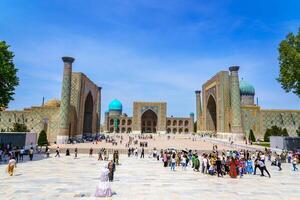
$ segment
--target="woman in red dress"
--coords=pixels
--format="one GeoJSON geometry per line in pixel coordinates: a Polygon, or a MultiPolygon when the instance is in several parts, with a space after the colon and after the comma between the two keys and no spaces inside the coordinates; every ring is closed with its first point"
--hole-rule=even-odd
{"type": "Polygon", "coordinates": [[[236,178],[238,174],[237,171],[238,166],[239,164],[238,160],[232,157],[230,163],[230,170],[229,174],[231,178],[236,178]]]}

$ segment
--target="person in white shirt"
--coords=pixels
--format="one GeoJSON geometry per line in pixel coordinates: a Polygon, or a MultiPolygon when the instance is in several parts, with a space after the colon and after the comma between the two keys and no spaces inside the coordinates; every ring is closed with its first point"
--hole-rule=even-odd
{"type": "Polygon", "coordinates": [[[271,177],[271,176],[266,167],[265,163],[261,160],[258,161],[258,162],[261,172],[261,176],[264,176],[264,171],[266,171],[269,176],[270,179],[271,177]]]}
{"type": "Polygon", "coordinates": [[[298,171],[298,169],[296,165],[297,165],[297,159],[295,156],[292,161],[293,169],[293,171],[298,171]]]}
{"type": "Polygon", "coordinates": [[[208,159],[206,157],[206,155],[205,155],[202,160],[202,173],[206,174],[207,173],[208,159]]]}
{"type": "Polygon", "coordinates": [[[23,161],[24,154],[25,152],[24,148],[21,148],[20,153],[20,161],[23,161]]]}
{"type": "Polygon", "coordinates": [[[14,170],[14,169],[16,166],[16,162],[15,157],[12,157],[9,161],[7,169],[9,175],[12,176],[13,176],[14,170]]]}

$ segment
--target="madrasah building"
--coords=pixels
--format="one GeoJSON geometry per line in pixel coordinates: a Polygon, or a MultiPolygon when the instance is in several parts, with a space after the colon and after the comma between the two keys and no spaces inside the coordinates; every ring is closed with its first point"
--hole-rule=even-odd
{"type": "MultiPolygon", "coordinates": [[[[163,134],[167,133],[172,134],[203,133],[216,133],[218,137],[242,139],[246,137],[251,129],[257,138],[262,139],[266,129],[275,125],[279,127],[286,128],[290,136],[296,136],[296,130],[300,125],[300,110],[280,110],[276,109],[266,110],[261,108],[254,103],[255,92],[254,87],[242,79],[240,82],[238,72],[239,66],[229,67],[229,71],[223,71],[219,72],[205,83],[202,85],[202,93],[199,89],[195,92],[196,98],[196,116],[192,113],[185,117],[179,117],[167,116],[167,102],[133,102],[133,113],[131,117],[122,112],[122,103],[116,99],[112,101],[109,105],[108,111],[104,113],[104,121],[102,128],[104,133],[154,133],[163,134]],[[194,122],[198,125],[194,128],[194,122]]],[[[6,131],[13,127],[13,123],[18,123],[25,124],[30,131],[39,134],[42,130],[46,131],[49,142],[66,143],[69,138],[95,135],[100,132],[101,112],[102,99],[101,94],[101,88],[87,77],[83,72],[72,72],[72,65],[75,59],[71,57],[62,57],[64,63],[62,80],[61,100],[53,99],[39,106],[34,106],[20,110],[8,110],[0,111],[0,131],[6,131]]]]}

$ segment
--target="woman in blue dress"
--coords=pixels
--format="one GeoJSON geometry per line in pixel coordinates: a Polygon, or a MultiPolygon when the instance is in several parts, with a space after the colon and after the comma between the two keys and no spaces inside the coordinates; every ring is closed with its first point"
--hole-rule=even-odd
{"type": "Polygon", "coordinates": [[[246,171],[248,174],[252,174],[253,172],[253,160],[252,162],[251,158],[248,158],[246,165],[246,171]]]}

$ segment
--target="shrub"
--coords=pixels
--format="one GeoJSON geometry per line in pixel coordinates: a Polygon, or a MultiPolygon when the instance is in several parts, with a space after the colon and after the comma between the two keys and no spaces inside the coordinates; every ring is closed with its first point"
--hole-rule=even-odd
{"type": "Polygon", "coordinates": [[[48,145],[47,135],[45,131],[43,130],[42,130],[39,135],[38,140],[38,144],[39,146],[43,146],[48,145]]]}
{"type": "Polygon", "coordinates": [[[256,140],[254,133],[253,133],[252,129],[250,129],[249,138],[248,137],[249,141],[255,142],[256,140]]]}

